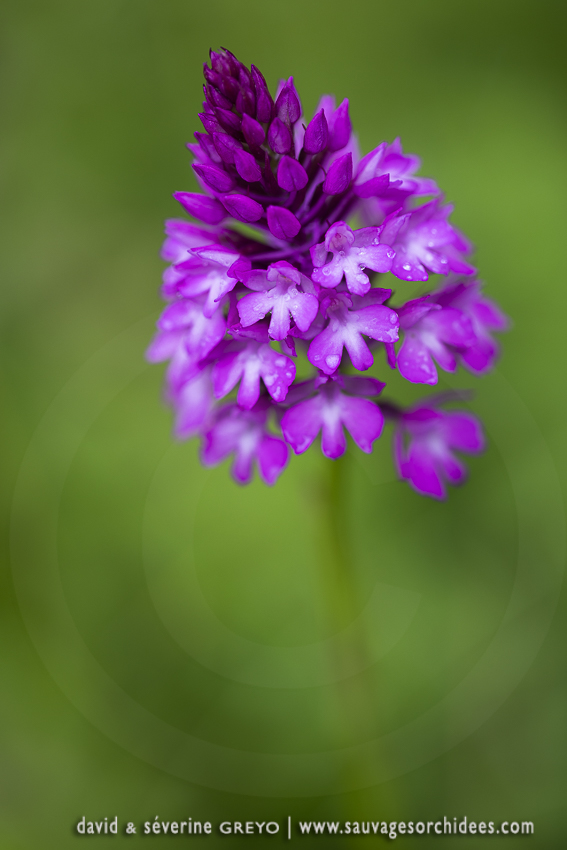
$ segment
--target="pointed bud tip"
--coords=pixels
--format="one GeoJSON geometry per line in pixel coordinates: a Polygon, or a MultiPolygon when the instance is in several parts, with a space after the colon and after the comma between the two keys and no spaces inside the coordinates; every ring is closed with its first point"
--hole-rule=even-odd
{"type": "Polygon", "coordinates": [[[267,220],[270,231],[276,238],[284,240],[292,239],[298,234],[301,229],[301,224],[294,214],[290,211],[282,207],[274,206],[267,207],[267,220]]]}
{"type": "Polygon", "coordinates": [[[338,159],[333,163],[328,172],[323,185],[323,192],[331,195],[340,194],[347,189],[352,179],[353,167],[352,158],[352,154],[349,152],[338,159]]]}
{"type": "Polygon", "coordinates": [[[320,152],[326,148],[328,141],[328,127],[326,117],[322,108],[313,118],[307,127],[305,133],[303,146],[305,151],[311,154],[315,154],[320,152]]]}

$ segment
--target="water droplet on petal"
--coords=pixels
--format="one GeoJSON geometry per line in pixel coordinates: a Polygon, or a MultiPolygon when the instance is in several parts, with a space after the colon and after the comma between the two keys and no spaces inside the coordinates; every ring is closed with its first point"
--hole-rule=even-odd
{"type": "Polygon", "coordinates": [[[330,368],[334,370],[339,365],[340,359],[338,355],[330,355],[325,358],[326,365],[330,368]]]}

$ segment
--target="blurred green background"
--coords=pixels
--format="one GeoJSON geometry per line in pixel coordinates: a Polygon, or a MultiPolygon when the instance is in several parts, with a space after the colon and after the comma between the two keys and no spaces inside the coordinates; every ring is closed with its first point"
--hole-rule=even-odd
{"type": "MultiPolygon", "coordinates": [[[[2,578],[1,849],[74,847],[76,821],[118,816],[120,823],[190,818],[201,820],[436,820],[441,817],[535,822],[534,847],[565,846],[566,708],[564,600],[560,596],[564,538],[561,486],[565,485],[565,314],[567,6],[563,2],[491,0],[380,0],[346,3],[164,0],[4,0],[2,7],[2,333],[4,564],[2,578]],[[480,382],[460,374],[450,385],[476,388],[472,409],[483,416],[491,443],[486,454],[470,462],[471,480],[443,505],[423,499],[394,480],[387,433],[369,458],[354,449],[340,468],[344,519],[340,532],[349,552],[356,606],[346,631],[329,615],[332,579],[322,496],[328,469],[316,450],[294,460],[276,487],[236,488],[224,467],[210,472],[199,467],[196,443],[173,444],[169,411],[160,403],[161,368],[145,366],[143,352],[160,309],[162,219],[180,213],[170,193],[194,188],[185,143],[198,128],[202,65],[209,47],[222,45],[262,69],[270,85],[293,73],[308,117],[323,91],[348,98],[363,152],[398,135],[456,205],[455,222],[475,241],[480,275],[514,322],[498,371],[480,382]]],[[[277,843],[281,838],[227,838],[213,834],[208,846],[277,843]]],[[[482,845],[487,838],[444,837],[446,847],[482,845]]],[[[347,845],[347,839],[302,838],[304,844],[347,845]]],[[[516,848],[527,839],[495,837],[490,842],[516,848]]]]}

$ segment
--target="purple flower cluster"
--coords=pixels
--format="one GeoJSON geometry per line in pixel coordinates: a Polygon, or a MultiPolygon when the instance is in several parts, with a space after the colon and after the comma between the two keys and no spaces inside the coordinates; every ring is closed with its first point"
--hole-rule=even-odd
{"type": "Polygon", "coordinates": [[[168,262],[161,294],[167,302],[147,357],[152,362],[167,360],[167,399],[175,411],[177,437],[202,436],[202,462],[212,466],[233,455],[232,474],[239,483],[249,482],[255,464],[264,482],[273,484],[288,462],[289,446],[299,455],[321,434],[321,451],[336,460],[346,449],[345,429],[361,450],[368,453],[382,431],[384,416],[395,421],[394,452],[399,474],[419,492],[443,499],[445,482],[459,483],[465,470],[452,451],[477,452],[484,445],[480,425],[469,413],[441,411],[438,403],[424,401],[409,410],[376,401],[385,384],[373,378],[351,374],[370,369],[377,349],[384,349],[389,366],[412,383],[436,385],[439,368],[452,373],[459,363],[475,374],[486,373],[495,361],[498,347],[491,334],[506,328],[506,317],[484,296],[469,259],[473,246],[449,221],[452,207],[445,204],[435,181],[417,176],[419,158],[404,153],[399,140],[384,142],[361,159],[352,130],[347,99],[337,106],[332,96],[323,96],[310,122],[305,121],[293,78],[281,82],[274,99],[259,69],[246,67],[228,51],[210,52],[210,66],[204,65],[203,129],[188,146],[194,157],[193,169],[202,192],[177,192],[174,196],[198,224],[181,218],[167,221],[163,256],[168,262]],[[392,289],[376,285],[376,274],[425,283],[431,274],[446,276],[445,286],[392,308],[392,289]],[[296,360],[302,353],[312,368],[312,378],[296,382],[296,360]]]}

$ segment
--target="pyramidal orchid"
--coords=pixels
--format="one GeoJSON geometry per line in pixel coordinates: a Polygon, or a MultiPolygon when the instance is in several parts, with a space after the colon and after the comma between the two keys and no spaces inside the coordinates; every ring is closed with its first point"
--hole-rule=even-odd
{"type": "Polygon", "coordinates": [[[167,220],[162,257],[170,264],[164,273],[162,295],[167,303],[146,357],[153,362],[168,360],[165,397],[175,411],[175,435],[181,439],[200,435],[202,463],[212,466],[232,456],[232,475],[240,484],[250,481],[255,467],[266,484],[274,484],[293,452],[303,454],[319,437],[323,455],[334,460],[347,450],[347,432],[360,449],[369,454],[386,421],[394,422],[394,457],[398,474],[419,493],[444,499],[447,485],[461,483],[466,471],[456,452],[477,453],[485,445],[480,423],[468,412],[442,409],[443,397],[422,400],[407,410],[381,398],[384,382],[365,374],[382,348],[382,360],[412,384],[437,385],[439,369],[453,373],[460,365],[478,376],[492,369],[499,350],[492,334],[506,329],[507,319],[497,306],[483,295],[471,261],[472,245],[450,221],[452,211],[433,179],[418,176],[419,157],[404,152],[400,140],[382,143],[361,158],[349,115],[349,102],[324,95],[308,121],[292,77],[281,82],[274,97],[256,66],[247,67],[223,48],[205,64],[202,127],[189,145],[199,192],[175,191],[174,196],[189,217],[167,220]],[[395,282],[428,284],[431,291],[392,306],[395,282]],[[309,379],[296,379],[297,354],[303,354],[313,373],[309,379]],[[441,287],[430,280],[433,274],[446,278],[441,287]]]}

